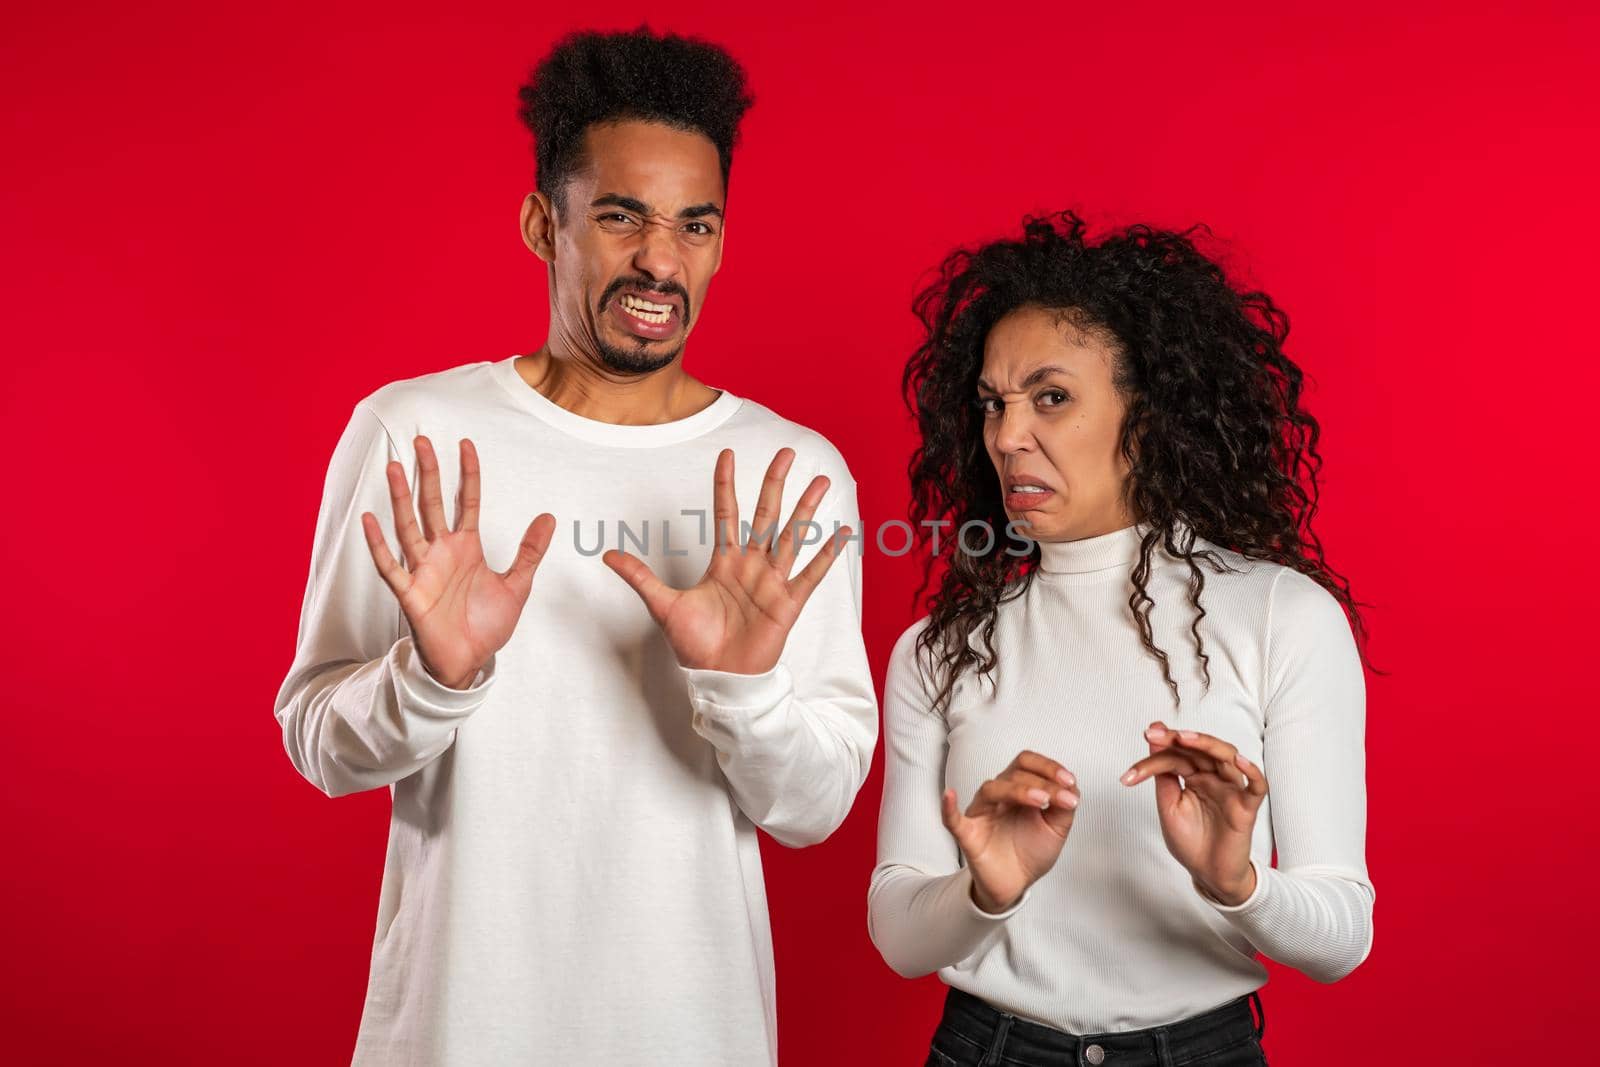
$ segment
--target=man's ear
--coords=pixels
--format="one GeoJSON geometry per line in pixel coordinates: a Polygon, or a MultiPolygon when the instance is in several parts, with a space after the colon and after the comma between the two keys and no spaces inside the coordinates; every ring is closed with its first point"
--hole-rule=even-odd
{"type": "Polygon", "coordinates": [[[555,210],[548,197],[537,190],[528,194],[522,205],[520,220],[521,232],[525,245],[547,264],[553,260],[554,252],[555,210]]]}

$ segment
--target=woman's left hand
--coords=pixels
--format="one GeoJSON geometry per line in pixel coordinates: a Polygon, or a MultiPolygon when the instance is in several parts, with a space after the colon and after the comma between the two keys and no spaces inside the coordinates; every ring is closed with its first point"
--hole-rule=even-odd
{"type": "Polygon", "coordinates": [[[1134,764],[1120,780],[1130,787],[1154,775],[1157,808],[1165,842],[1172,855],[1190,872],[1199,889],[1226,906],[1241,903],[1254,892],[1256,877],[1249,856],[1255,818],[1268,789],[1264,774],[1230,744],[1208,734],[1191,731],[1170,731],[1158,720],[1145,733],[1152,754],[1134,764]]]}

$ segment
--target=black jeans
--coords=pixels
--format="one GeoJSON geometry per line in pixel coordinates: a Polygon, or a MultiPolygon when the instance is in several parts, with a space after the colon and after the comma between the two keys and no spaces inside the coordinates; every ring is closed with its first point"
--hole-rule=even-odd
{"type": "Polygon", "coordinates": [[[980,998],[952,987],[948,994],[940,1023],[934,1034],[925,1067],[1100,1067],[1182,1067],[1187,1064],[1214,1067],[1258,1067],[1267,1063],[1260,1041],[1265,1029],[1265,1015],[1259,993],[1254,991],[1216,1008],[1165,1025],[1129,1031],[1074,1035],[998,1010],[980,998]],[[1258,1024],[1249,1006],[1253,1000],[1260,1020],[1258,1024]]]}

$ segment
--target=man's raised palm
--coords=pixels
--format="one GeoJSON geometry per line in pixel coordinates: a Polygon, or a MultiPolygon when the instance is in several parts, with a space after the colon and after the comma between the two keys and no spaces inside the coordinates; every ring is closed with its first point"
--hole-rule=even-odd
{"type": "Polygon", "coordinates": [[[468,688],[485,662],[509,640],[530,593],[533,578],[554,533],[555,518],[543,512],[528,526],[511,567],[503,573],[492,570],[484,559],[479,533],[480,475],[475,447],[465,437],[460,444],[461,477],[456,528],[448,528],[443,508],[438,463],[428,438],[420,435],[415,439],[422,523],[419,530],[402,465],[392,460],[386,468],[398,540],[407,565],[399,564],[386,545],[377,516],[365,511],[361,518],[368,545],[380,574],[400,602],[424,667],[441,683],[456,689],[468,688]]]}
{"type": "Polygon", "coordinates": [[[641,559],[620,550],[608,550],[601,559],[636,590],[683,666],[749,674],[762,674],[777,664],[788,634],[804,605],[833,562],[850,531],[847,526],[828,539],[805,568],[793,578],[789,576],[800,547],[800,523],[810,522],[828,487],[828,477],[818,474],[804,491],[780,537],[777,521],[784,482],[795,455],[788,447],[775,455],[761,487],[749,544],[740,544],[740,526],[734,488],[734,453],[726,448],[718,455],[713,482],[715,543],[706,572],[696,585],[681,591],[664,584],[641,559]]]}

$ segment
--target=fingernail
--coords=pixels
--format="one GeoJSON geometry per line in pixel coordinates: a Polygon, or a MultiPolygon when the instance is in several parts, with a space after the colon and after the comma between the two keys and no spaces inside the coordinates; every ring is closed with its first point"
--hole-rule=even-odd
{"type": "Polygon", "coordinates": [[[1236,753],[1235,762],[1242,767],[1248,767],[1249,762],[1242,753],[1236,753]]]}
{"type": "Polygon", "coordinates": [[[1056,795],[1056,802],[1070,809],[1076,807],[1078,802],[1076,796],[1067,790],[1060,790],[1056,795]]]}
{"type": "Polygon", "coordinates": [[[1122,775],[1120,781],[1124,784],[1131,784],[1135,779],[1138,773],[1136,769],[1130,769],[1122,775]]]}
{"type": "Polygon", "coordinates": [[[1149,727],[1146,731],[1146,735],[1152,737],[1164,737],[1167,731],[1158,724],[1149,727]]]}
{"type": "Polygon", "coordinates": [[[1192,740],[1196,738],[1197,734],[1195,731],[1189,730],[1181,730],[1178,734],[1186,740],[1192,740]]]}
{"type": "Polygon", "coordinates": [[[1026,794],[1030,800],[1039,805],[1044,805],[1048,803],[1049,799],[1049,795],[1042,789],[1035,788],[1029,790],[1026,794]]]}
{"type": "Polygon", "coordinates": [[[1075,778],[1070,772],[1064,769],[1059,769],[1056,775],[1057,779],[1065,785],[1070,786],[1074,784],[1075,778]]]}

